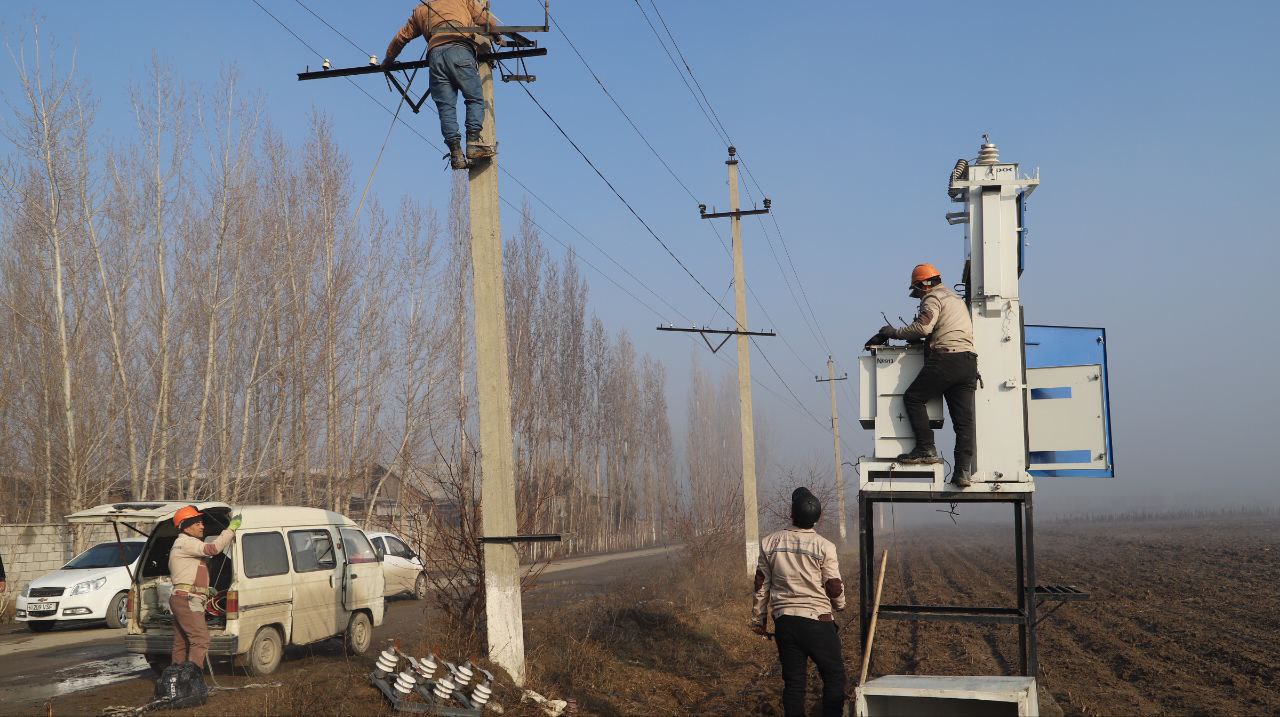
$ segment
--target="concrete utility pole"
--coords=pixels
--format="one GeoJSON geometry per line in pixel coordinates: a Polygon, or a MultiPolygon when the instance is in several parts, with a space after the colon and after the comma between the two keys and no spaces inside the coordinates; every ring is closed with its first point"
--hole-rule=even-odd
{"type": "Polygon", "coordinates": [[[843,474],[843,466],[839,430],[839,421],[836,397],[836,382],[848,379],[847,373],[837,379],[834,374],[834,360],[829,356],[827,361],[828,371],[828,379],[821,379],[815,376],[815,381],[829,383],[831,406],[831,421],[833,436],[835,467],[835,481],[838,509],[839,538],[842,545],[847,543],[845,496],[843,474]]]}
{"type": "MultiPolygon", "coordinates": [[[[484,537],[514,536],[517,532],[511,417],[511,407],[499,199],[498,157],[473,163],[469,171],[472,266],[478,402],[482,477],[481,532],[484,537]]],[[[525,668],[518,552],[514,542],[485,542],[483,548],[488,648],[491,661],[506,670],[517,685],[525,683],[525,668]]],[[[478,62],[486,107],[481,141],[496,148],[495,112],[492,70],[488,62],[478,62]]]]}
{"type": "MultiPolygon", "coordinates": [[[[757,501],[753,409],[750,366],[750,336],[739,333],[737,337],[738,379],[740,400],[741,443],[744,510],[745,552],[748,575],[755,573],[759,550],[758,505],[757,501]]],[[[735,318],[737,331],[747,331],[747,311],[744,262],[741,225],[738,170],[735,148],[730,147],[727,161],[732,233],[735,295],[735,318]]]]}

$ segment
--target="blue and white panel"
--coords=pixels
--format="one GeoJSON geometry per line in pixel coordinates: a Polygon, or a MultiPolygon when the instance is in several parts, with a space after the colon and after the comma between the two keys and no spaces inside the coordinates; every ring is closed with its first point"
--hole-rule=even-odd
{"type": "Polygon", "coordinates": [[[1105,330],[1100,328],[1041,326],[1027,325],[1025,336],[1027,379],[1027,436],[1029,473],[1037,477],[1115,477],[1109,405],[1105,330]]]}

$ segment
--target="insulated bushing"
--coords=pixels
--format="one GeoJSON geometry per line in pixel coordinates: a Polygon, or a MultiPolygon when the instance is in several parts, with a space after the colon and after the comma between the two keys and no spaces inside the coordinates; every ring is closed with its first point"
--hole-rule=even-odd
{"type": "Polygon", "coordinates": [[[419,660],[416,667],[418,674],[422,676],[424,680],[428,680],[432,678],[437,670],[438,664],[435,660],[433,654],[419,660]]]}
{"type": "Polygon", "coordinates": [[[416,682],[414,675],[408,669],[399,674],[394,686],[395,690],[401,694],[406,696],[414,690],[416,682]]]}
{"type": "Polygon", "coordinates": [[[375,668],[380,677],[384,677],[390,673],[395,672],[399,662],[399,658],[389,649],[383,651],[379,656],[376,662],[375,668]]]}
{"type": "Polygon", "coordinates": [[[456,685],[449,677],[445,677],[437,681],[433,692],[436,697],[443,700],[447,700],[451,698],[456,685]]]}
{"type": "Polygon", "coordinates": [[[454,677],[457,681],[458,687],[464,687],[469,684],[474,674],[471,666],[469,663],[463,665],[455,672],[454,677]]]}
{"type": "Polygon", "coordinates": [[[492,695],[492,691],[488,683],[479,683],[474,689],[471,698],[474,704],[482,708],[488,702],[492,695]]]}

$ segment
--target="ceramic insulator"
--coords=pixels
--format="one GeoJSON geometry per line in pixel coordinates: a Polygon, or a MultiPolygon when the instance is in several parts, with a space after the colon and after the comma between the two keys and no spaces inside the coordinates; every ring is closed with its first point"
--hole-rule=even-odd
{"type": "Polygon", "coordinates": [[[376,662],[376,670],[384,674],[389,674],[395,671],[398,665],[399,659],[391,650],[385,650],[379,656],[376,662]]]}
{"type": "Polygon", "coordinates": [[[456,686],[450,678],[446,677],[437,682],[433,691],[436,697],[443,700],[450,699],[456,686]]]}
{"type": "Polygon", "coordinates": [[[472,701],[478,706],[482,707],[488,702],[492,695],[492,690],[487,683],[479,683],[474,689],[472,695],[472,701]]]}
{"type": "Polygon", "coordinates": [[[410,671],[406,670],[398,675],[397,679],[394,686],[396,691],[406,696],[414,690],[416,679],[410,671]]]}

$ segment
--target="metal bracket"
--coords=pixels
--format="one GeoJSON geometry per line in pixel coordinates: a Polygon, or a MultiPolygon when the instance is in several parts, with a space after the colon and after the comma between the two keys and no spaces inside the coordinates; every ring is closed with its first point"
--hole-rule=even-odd
{"type": "Polygon", "coordinates": [[[733,336],[763,336],[772,337],[777,335],[773,332],[761,332],[730,330],[721,330],[693,327],[687,328],[659,325],[656,330],[672,332],[696,333],[701,336],[714,355],[733,336]],[[714,345],[707,338],[706,334],[725,335],[724,339],[714,345]]]}
{"type": "Polygon", "coordinates": [[[529,534],[525,535],[501,536],[485,536],[480,538],[479,542],[483,544],[506,544],[523,543],[546,542],[560,542],[563,537],[559,534],[529,534]]]}

